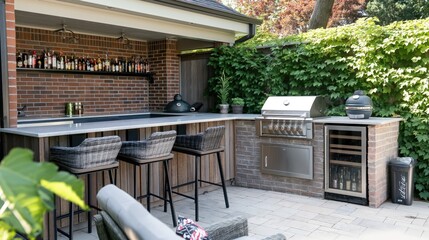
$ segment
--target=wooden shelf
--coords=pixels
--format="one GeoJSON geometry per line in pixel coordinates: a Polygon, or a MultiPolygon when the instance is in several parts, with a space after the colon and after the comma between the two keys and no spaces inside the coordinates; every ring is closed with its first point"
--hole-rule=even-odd
{"type": "Polygon", "coordinates": [[[30,68],[17,68],[17,71],[28,71],[41,72],[52,73],[73,74],[82,74],[97,75],[101,75],[122,76],[130,76],[143,77],[147,79],[151,84],[154,83],[154,73],[150,72],[146,73],[123,72],[116,72],[96,71],[91,71],[71,70],[47,69],[31,68],[30,68]]]}

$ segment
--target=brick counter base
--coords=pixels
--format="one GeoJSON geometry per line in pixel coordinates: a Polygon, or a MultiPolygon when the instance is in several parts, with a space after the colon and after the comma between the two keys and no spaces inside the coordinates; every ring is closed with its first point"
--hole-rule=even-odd
{"type": "MultiPolygon", "coordinates": [[[[255,121],[241,120],[235,121],[236,161],[236,183],[238,186],[269,190],[323,198],[324,194],[324,135],[323,124],[314,124],[314,138],[311,140],[307,140],[284,138],[259,137],[256,133],[255,121]],[[303,145],[313,145],[313,180],[309,180],[261,173],[261,143],[269,143],[303,145]]],[[[368,130],[368,154],[367,159],[368,171],[368,198],[370,207],[378,207],[388,199],[390,186],[389,183],[389,175],[388,162],[398,156],[398,144],[399,122],[395,122],[387,124],[367,126],[368,130]]]]}

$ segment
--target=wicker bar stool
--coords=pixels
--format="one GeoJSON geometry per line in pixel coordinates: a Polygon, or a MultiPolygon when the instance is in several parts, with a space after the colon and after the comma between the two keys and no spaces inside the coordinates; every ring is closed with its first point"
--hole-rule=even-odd
{"type": "MultiPolygon", "coordinates": [[[[90,174],[102,171],[109,171],[110,182],[114,184],[116,183],[116,175],[119,164],[116,159],[121,147],[122,143],[119,136],[107,136],[109,137],[86,138],[82,143],[75,147],[67,147],[55,146],[50,148],[50,160],[59,166],[60,169],[71,173],[78,177],[82,175],[88,175],[87,182],[87,204],[92,208],[99,210],[99,208],[91,205],[91,179],[90,174]],[[114,171],[114,178],[112,175],[112,171],[114,171]]],[[[73,239],[73,217],[75,213],[79,213],[82,211],[73,211],[73,205],[70,201],[69,206],[69,213],[61,216],[56,217],[56,220],[67,217],[69,218],[69,231],[68,233],[59,228],[56,227],[56,222],[55,220],[55,229],[70,239],[73,239]]],[[[88,232],[91,233],[92,229],[92,222],[91,211],[87,211],[88,223],[88,232]]],[[[54,211],[54,216],[56,216],[56,211],[54,211]]]]}
{"type": "Polygon", "coordinates": [[[158,132],[152,133],[149,138],[141,141],[124,141],[118,156],[118,160],[126,162],[134,166],[134,198],[137,200],[141,198],[146,198],[147,209],[150,213],[150,196],[154,196],[164,201],[164,212],[168,211],[165,203],[169,202],[172,216],[173,224],[175,228],[177,225],[176,215],[174,207],[168,169],[168,161],[172,160],[174,156],[171,152],[173,146],[176,138],[176,131],[172,130],[173,131],[158,132]],[[150,188],[151,180],[151,173],[150,168],[152,163],[156,163],[158,162],[162,162],[164,171],[164,189],[163,196],[160,196],[151,192],[150,188]],[[145,195],[137,196],[137,166],[142,172],[142,166],[147,164],[147,179],[146,186],[147,190],[145,195]],[[168,199],[166,198],[168,193],[168,199]]]}
{"type": "Polygon", "coordinates": [[[199,218],[198,201],[198,182],[202,182],[222,187],[226,208],[229,208],[229,204],[221,161],[220,153],[224,151],[224,147],[220,146],[225,130],[225,126],[208,127],[205,131],[194,135],[177,135],[175,145],[174,143],[173,151],[187,154],[195,156],[195,176],[193,181],[192,181],[174,186],[173,189],[194,183],[194,197],[179,192],[173,191],[174,193],[194,200],[195,206],[195,219],[197,222],[199,218]],[[220,176],[221,180],[221,184],[216,183],[203,180],[198,177],[198,169],[201,176],[201,171],[200,167],[201,157],[207,155],[216,153],[220,176]]]}

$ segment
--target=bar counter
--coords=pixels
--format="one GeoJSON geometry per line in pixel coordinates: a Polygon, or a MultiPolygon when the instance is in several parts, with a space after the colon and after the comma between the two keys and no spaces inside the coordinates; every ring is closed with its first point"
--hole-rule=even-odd
{"type": "Polygon", "coordinates": [[[254,114],[227,114],[205,113],[155,113],[150,113],[151,114],[161,115],[166,114],[166,117],[142,118],[137,117],[148,113],[96,116],[74,117],[69,118],[65,117],[61,118],[31,119],[22,120],[18,122],[18,128],[6,128],[0,129],[0,132],[38,138],[47,137],[102,132],[155,127],[169,126],[186,124],[201,123],[205,123],[219,121],[244,120],[253,120],[260,115],[254,114]],[[99,118],[100,121],[95,122],[73,123],[77,120],[84,119],[87,118],[99,118]],[[135,118],[120,120],[109,120],[109,118],[116,117],[124,117],[122,116],[129,117],[137,116],[135,118]],[[25,126],[29,124],[29,128],[25,126]],[[41,124],[34,123],[36,122],[41,124]]]}
{"type": "MultiPolygon", "coordinates": [[[[226,181],[234,179],[236,170],[235,157],[235,147],[234,120],[253,120],[260,115],[252,114],[226,114],[204,113],[182,113],[165,116],[150,118],[135,116],[133,114],[98,116],[66,118],[38,119],[27,119],[18,121],[18,128],[7,128],[1,129],[3,153],[8,153],[13,147],[22,147],[31,149],[34,153],[34,161],[49,161],[50,146],[76,146],[87,137],[98,137],[114,135],[120,136],[122,140],[141,140],[150,136],[153,132],[175,130],[180,134],[195,134],[204,130],[208,127],[221,125],[225,125],[225,135],[223,141],[225,152],[221,154],[222,164],[226,181]],[[125,120],[117,117],[125,116],[125,120]]],[[[193,157],[185,154],[174,152],[174,159],[169,163],[170,181],[173,186],[181,183],[188,182],[193,179],[194,167],[193,157]]],[[[134,187],[133,180],[133,168],[131,164],[120,162],[117,181],[116,185],[132,195],[134,187]]],[[[203,180],[215,182],[221,182],[214,156],[204,156],[201,160],[201,175],[203,180]]],[[[163,193],[163,183],[159,180],[163,179],[163,172],[161,166],[153,165],[150,170],[154,173],[151,182],[151,191],[158,195],[163,193]]],[[[90,198],[95,200],[95,195],[102,186],[109,183],[108,174],[99,174],[91,177],[91,191],[94,195],[90,198]]],[[[52,213],[45,220],[45,231],[42,239],[54,239],[53,218],[52,213]]],[[[68,204],[64,201],[57,201],[58,214],[68,213],[68,204]]],[[[146,171],[139,172],[142,181],[137,186],[138,190],[141,184],[144,194],[146,182],[144,175],[146,171]]],[[[177,189],[183,193],[193,192],[193,186],[188,185],[177,189]]],[[[67,218],[57,222],[61,226],[68,225],[67,218]]],[[[78,218],[82,221],[86,221],[86,217],[84,213],[78,218]]],[[[87,176],[81,178],[86,182],[87,176]]],[[[144,115],[149,113],[140,113],[144,115]]]]}

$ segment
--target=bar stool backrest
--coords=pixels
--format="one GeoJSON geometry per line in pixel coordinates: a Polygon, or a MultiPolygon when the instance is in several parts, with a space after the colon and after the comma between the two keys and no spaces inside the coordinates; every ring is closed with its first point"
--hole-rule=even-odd
{"type": "Polygon", "coordinates": [[[50,152],[50,157],[51,161],[55,161],[60,162],[65,165],[70,167],[83,169],[86,168],[90,168],[104,165],[108,165],[114,163],[120,150],[122,144],[121,140],[119,136],[106,136],[108,137],[87,138],[80,144],[75,147],[65,147],[57,146],[51,147],[50,152]]]}
{"type": "Polygon", "coordinates": [[[205,151],[220,148],[222,139],[224,135],[225,131],[225,126],[221,126],[209,127],[203,132],[193,135],[181,135],[177,136],[176,145],[177,146],[195,149],[205,151]]]}
{"type": "Polygon", "coordinates": [[[170,131],[152,133],[150,137],[144,140],[138,141],[124,141],[121,148],[120,153],[129,156],[141,159],[146,159],[151,158],[162,157],[171,154],[172,149],[176,138],[176,133],[175,129],[170,131]]]}

